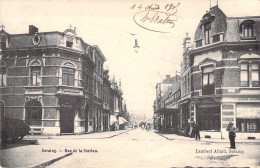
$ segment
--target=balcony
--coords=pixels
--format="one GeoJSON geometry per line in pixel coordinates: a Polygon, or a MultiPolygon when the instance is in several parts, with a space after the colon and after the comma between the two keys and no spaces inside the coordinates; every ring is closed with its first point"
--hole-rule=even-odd
{"type": "Polygon", "coordinates": [[[215,85],[214,84],[210,84],[208,85],[204,85],[202,88],[202,95],[208,95],[215,94],[215,85]]]}

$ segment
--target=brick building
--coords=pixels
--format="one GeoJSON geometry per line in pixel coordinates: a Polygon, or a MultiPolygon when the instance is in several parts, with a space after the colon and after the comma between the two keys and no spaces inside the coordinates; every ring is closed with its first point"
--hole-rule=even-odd
{"type": "Polygon", "coordinates": [[[107,93],[110,89],[110,85],[106,82],[105,87],[103,87],[103,64],[106,60],[98,46],[92,46],[84,42],[81,38],[77,36],[76,31],[70,28],[62,32],[55,31],[51,32],[39,32],[37,27],[30,25],[28,34],[9,34],[3,30],[0,31],[1,51],[1,64],[0,79],[1,83],[0,88],[1,115],[10,118],[23,119],[33,130],[43,134],[58,135],[68,133],[81,134],[86,132],[103,131],[108,130],[109,124],[109,113],[103,103],[107,104],[109,99],[107,93]]]}
{"type": "Polygon", "coordinates": [[[260,138],[260,95],[259,74],[260,52],[259,48],[260,44],[260,16],[244,17],[228,17],[215,5],[203,16],[196,30],[194,39],[195,47],[188,52],[191,77],[191,90],[192,94],[190,100],[190,104],[188,109],[190,113],[190,121],[193,120],[199,122],[202,132],[202,136],[207,135],[214,138],[227,138],[227,132],[225,130],[229,122],[234,122],[239,129],[238,138],[247,138],[249,137],[260,138]]]}

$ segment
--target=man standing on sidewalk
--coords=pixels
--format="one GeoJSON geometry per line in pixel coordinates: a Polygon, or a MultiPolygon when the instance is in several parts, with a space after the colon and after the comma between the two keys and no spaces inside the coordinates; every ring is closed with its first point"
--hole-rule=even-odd
{"type": "Polygon", "coordinates": [[[199,124],[197,123],[195,124],[194,125],[194,129],[196,140],[198,140],[196,139],[200,140],[200,131],[199,124]]]}
{"type": "Polygon", "coordinates": [[[236,133],[238,130],[231,121],[230,123],[229,121],[229,123],[226,130],[229,131],[230,146],[230,148],[235,149],[236,149],[235,145],[235,141],[236,133]]]}

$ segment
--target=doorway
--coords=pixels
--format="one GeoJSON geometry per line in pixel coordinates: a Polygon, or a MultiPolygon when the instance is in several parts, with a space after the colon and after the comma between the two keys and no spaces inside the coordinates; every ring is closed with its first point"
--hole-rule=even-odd
{"type": "Polygon", "coordinates": [[[61,108],[60,117],[60,123],[61,133],[74,133],[74,121],[75,111],[71,108],[70,108],[65,107],[61,108]]]}

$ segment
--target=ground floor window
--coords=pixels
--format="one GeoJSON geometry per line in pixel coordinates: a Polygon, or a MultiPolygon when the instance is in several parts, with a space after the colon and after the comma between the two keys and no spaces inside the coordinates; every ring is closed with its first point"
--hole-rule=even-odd
{"type": "Polygon", "coordinates": [[[42,116],[42,110],[41,103],[38,101],[29,101],[26,105],[26,111],[25,120],[28,125],[40,125],[38,126],[42,125],[42,120],[41,122],[42,116]]]}
{"type": "Polygon", "coordinates": [[[260,119],[243,119],[237,118],[236,123],[236,125],[239,130],[239,132],[260,132],[260,119]]]}
{"type": "Polygon", "coordinates": [[[220,129],[220,106],[215,106],[217,107],[203,108],[198,108],[197,115],[197,120],[200,126],[200,130],[214,130],[219,131],[220,129]]]}

